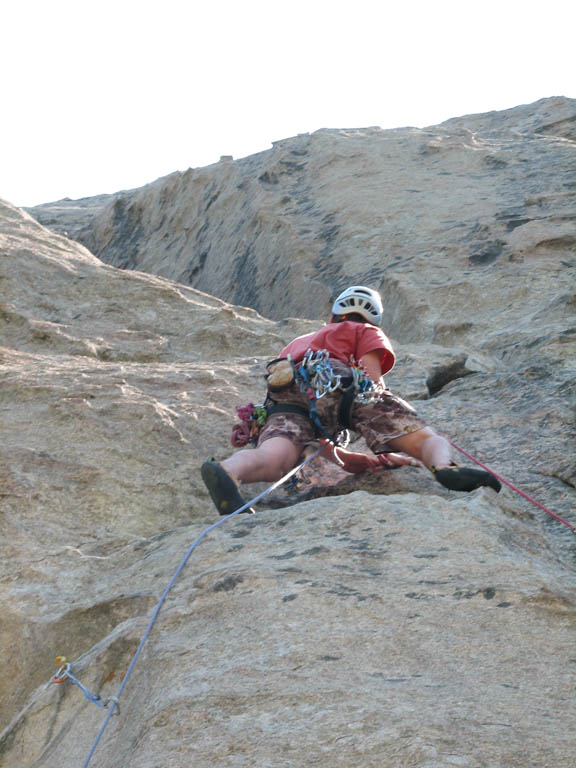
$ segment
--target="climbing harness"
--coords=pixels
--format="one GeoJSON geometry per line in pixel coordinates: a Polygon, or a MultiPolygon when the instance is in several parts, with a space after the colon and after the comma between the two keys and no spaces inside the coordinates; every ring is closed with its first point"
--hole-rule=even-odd
{"type": "MultiPolygon", "coordinates": [[[[181,561],[155,607],[138,647],[131,661],[127,671],[115,696],[109,697],[105,702],[97,705],[107,709],[107,713],[82,768],[87,768],[116,709],[119,705],[119,700],[126,686],[130,676],[140,656],[165,601],[197,546],[210,532],[243,512],[282,485],[325,450],[327,446],[323,445],[277,481],[241,507],[204,529],[191,545],[181,561]]],[[[89,693],[92,702],[97,704],[100,699],[92,694],[69,673],[69,664],[65,661],[65,657],[58,657],[65,662],[57,673],[58,680],[53,680],[49,682],[65,682],[62,678],[66,678],[78,685],[87,697],[89,693]]]]}
{"type": "Polygon", "coordinates": [[[334,441],[335,436],[329,434],[322,423],[316,405],[316,401],[339,388],[341,383],[341,376],[335,374],[330,363],[327,351],[323,350],[316,353],[308,350],[297,369],[297,377],[301,392],[308,397],[308,417],[319,434],[334,441]]]}
{"type": "Polygon", "coordinates": [[[337,435],[329,434],[322,423],[316,405],[317,400],[338,390],[342,392],[342,397],[338,419],[340,425],[346,429],[350,428],[350,413],[354,401],[367,402],[377,394],[377,389],[373,381],[359,368],[354,360],[351,363],[351,376],[345,376],[335,373],[327,350],[319,350],[315,352],[309,349],[296,369],[296,376],[301,392],[307,396],[309,409],[308,416],[320,434],[334,442],[338,442],[337,435]]]}
{"type": "Polygon", "coordinates": [[[290,403],[277,402],[269,396],[264,405],[255,405],[251,403],[235,409],[242,422],[232,427],[231,444],[237,448],[250,444],[257,445],[259,434],[266,422],[267,418],[275,414],[289,413],[301,415],[310,420],[319,435],[342,446],[341,430],[336,434],[329,433],[322,422],[316,404],[323,397],[336,391],[343,392],[337,421],[345,431],[351,427],[350,418],[351,409],[354,402],[369,402],[379,395],[379,391],[374,383],[357,364],[355,360],[351,360],[349,377],[335,373],[327,350],[313,351],[309,349],[300,363],[295,364],[290,356],[273,360],[266,365],[266,375],[268,391],[273,394],[284,391],[296,383],[307,398],[307,406],[290,403]]]}

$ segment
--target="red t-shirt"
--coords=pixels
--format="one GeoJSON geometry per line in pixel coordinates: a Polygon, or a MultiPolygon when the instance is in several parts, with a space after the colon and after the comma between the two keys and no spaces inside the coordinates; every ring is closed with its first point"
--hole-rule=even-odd
{"type": "Polygon", "coordinates": [[[383,375],[390,371],[395,363],[395,355],[390,341],[380,328],[370,324],[350,321],[344,321],[339,323],[330,323],[316,332],[298,337],[282,350],[280,357],[287,357],[288,353],[296,363],[302,360],[308,349],[315,351],[326,349],[330,357],[350,364],[353,360],[359,361],[362,356],[370,352],[378,352],[383,375]]]}

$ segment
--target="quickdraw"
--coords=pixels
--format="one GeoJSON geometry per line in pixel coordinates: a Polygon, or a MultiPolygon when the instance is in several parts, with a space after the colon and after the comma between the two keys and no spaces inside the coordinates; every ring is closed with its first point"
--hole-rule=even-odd
{"type": "Polygon", "coordinates": [[[335,373],[330,362],[329,354],[327,350],[321,350],[314,352],[309,349],[297,369],[297,373],[302,382],[306,385],[306,391],[311,388],[316,400],[320,399],[326,395],[342,388],[342,376],[335,373]]]}
{"type": "Polygon", "coordinates": [[[314,391],[314,397],[318,399],[337,390],[354,393],[354,398],[362,402],[367,402],[377,396],[377,388],[375,384],[359,366],[353,357],[350,362],[351,377],[344,377],[335,373],[331,364],[328,350],[320,350],[316,352],[308,350],[298,369],[298,373],[314,391]]]}
{"type": "Polygon", "coordinates": [[[353,381],[351,385],[355,392],[355,399],[360,402],[366,403],[371,401],[378,395],[378,387],[370,377],[360,368],[355,360],[352,360],[351,367],[353,381]]]}
{"type": "Polygon", "coordinates": [[[71,665],[64,656],[58,656],[55,661],[60,665],[58,671],[51,679],[48,684],[62,684],[69,681],[78,687],[83,693],[86,699],[102,709],[107,709],[112,701],[117,703],[117,697],[109,697],[104,700],[98,695],[93,693],[80,682],[70,671],[71,665]]]}

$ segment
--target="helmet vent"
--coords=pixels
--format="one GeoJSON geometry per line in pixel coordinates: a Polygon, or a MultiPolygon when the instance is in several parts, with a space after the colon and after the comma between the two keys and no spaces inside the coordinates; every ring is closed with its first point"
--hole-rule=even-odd
{"type": "Polygon", "coordinates": [[[360,314],[364,319],[373,324],[378,325],[381,323],[383,310],[381,298],[377,291],[362,286],[352,286],[340,294],[335,301],[331,311],[335,315],[343,315],[352,310],[356,313],[360,314]]]}

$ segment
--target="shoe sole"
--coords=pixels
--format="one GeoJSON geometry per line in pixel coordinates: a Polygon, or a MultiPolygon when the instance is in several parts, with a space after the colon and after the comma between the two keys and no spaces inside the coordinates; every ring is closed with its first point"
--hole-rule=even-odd
{"type": "Polygon", "coordinates": [[[501,489],[501,484],[496,477],[485,471],[464,467],[452,467],[437,470],[434,474],[437,481],[446,488],[450,490],[465,492],[470,492],[481,487],[490,487],[498,493],[501,489]]]}
{"type": "MultiPolygon", "coordinates": [[[[208,461],[201,466],[201,476],[218,511],[221,516],[225,516],[231,514],[241,507],[247,504],[240,494],[236,483],[224,469],[214,462],[208,461]]],[[[250,507],[244,511],[249,514],[254,514],[254,510],[250,507]]]]}

